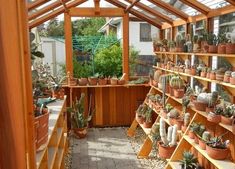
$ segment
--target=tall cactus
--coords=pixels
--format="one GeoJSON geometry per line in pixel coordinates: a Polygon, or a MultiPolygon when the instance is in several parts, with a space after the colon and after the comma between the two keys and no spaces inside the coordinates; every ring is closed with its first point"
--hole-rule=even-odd
{"type": "Polygon", "coordinates": [[[165,126],[165,122],[163,118],[160,118],[160,131],[161,141],[162,141],[164,145],[168,145],[169,143],[167,139],[166,129],[165,126]]]}

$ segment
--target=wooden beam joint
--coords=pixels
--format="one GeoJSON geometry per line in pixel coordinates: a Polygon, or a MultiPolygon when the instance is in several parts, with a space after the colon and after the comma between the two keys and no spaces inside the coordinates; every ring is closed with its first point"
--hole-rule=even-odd
{"type": "Polygon", "coordinates": [[[128,6],[126,7],[125,12],[125,13],[129,11],[136,3],[140,1],[141,0],[136,0],[132,1],[132,3],[128,6]]]}

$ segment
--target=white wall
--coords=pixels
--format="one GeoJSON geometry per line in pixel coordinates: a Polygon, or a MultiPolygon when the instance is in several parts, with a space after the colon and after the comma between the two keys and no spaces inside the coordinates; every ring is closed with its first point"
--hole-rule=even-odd
{"type": "Polygon", "coordinates": [[[59,41],[54,39],[48,38],[46,38],[42,37],[41,40],[42,44],[41,45],[41,51],[44,53],[45,57],[43,60],[44,63],[49,63],[50,67],[51,65],[53,75],[57,75],[60,70],[60,64],[65,64],[65,45],[63,41],[59,41]]]}

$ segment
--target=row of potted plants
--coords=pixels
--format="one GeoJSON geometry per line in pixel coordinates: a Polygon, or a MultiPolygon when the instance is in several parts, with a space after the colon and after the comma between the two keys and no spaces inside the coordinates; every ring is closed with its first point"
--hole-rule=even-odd
{"type": "Polygon", "coordinates": [[[207,131],[205,126],[199,123],[195,122],[193,122],[190,126],[188,134],[191,139],[194,139],[194,142],[199,145],[201,149],[206,150],[207,154],[212,158],[218,160],[222,160],[226,159],[229,155],[229,140],[227,140],[223,141],[223,137],[225,134],[216,137],[212,137],[212,134],[208,131],[207,131]]]}
{"type": "Polygon", "coordinates": [[[174,52],[196,52],[209,53],[230,54],[234,54],[235,52],[235,43],[234,36],[230,36],[235,34],[235,32],[229,33],[221,33],[217,36],[211,32],[209,33],[208,34],[205,30],[202,35],[194,35],[191,40],[191,35],[189,34],[185,35],[181,33],[178,33],[175,38],[175,40],[169,40],[165,39],[161,40],[157,38],[153,40],[153,50],[156,52],[160,51],[164,51],[169,52],[167,51],[174,52]]]}

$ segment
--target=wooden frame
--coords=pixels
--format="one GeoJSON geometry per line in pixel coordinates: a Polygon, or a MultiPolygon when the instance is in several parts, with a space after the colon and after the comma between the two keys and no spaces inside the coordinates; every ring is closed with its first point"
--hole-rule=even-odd
{"type": "Polygon", "coordinates": [[[187,0],[180,0],[181,2],[195,9],[205,15],[207,15],[210,11],[211,9],[205,5],[197,1],[187,0]]]}

